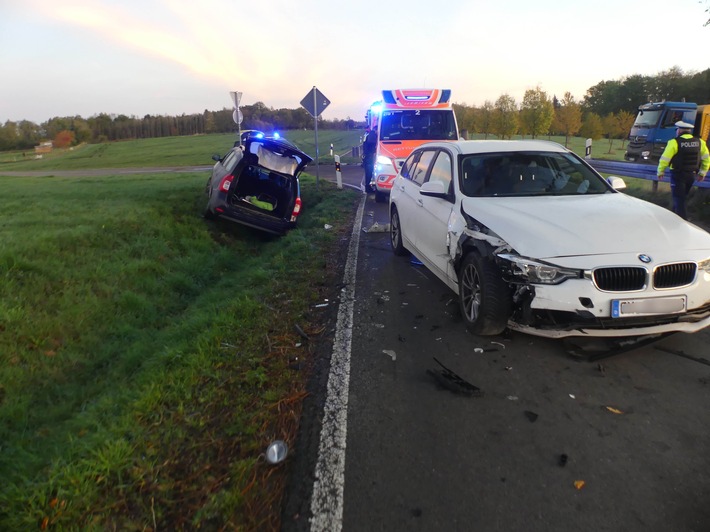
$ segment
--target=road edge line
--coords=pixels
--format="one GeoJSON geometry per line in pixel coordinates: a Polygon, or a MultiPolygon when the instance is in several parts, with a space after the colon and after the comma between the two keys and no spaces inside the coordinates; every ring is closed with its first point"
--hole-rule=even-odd
{"type": "Polygon", "coordinates": [[[355,285],[360,234],[366,196],[363,195],[354,221],[343,278],[343,288],[341,294],[327,386],[327,392],[320,435],[320,440],[311,503],[310,530],[314,532],[337,532],[342,529],[345,457],[347,430],[347,412],[349,388],[355,285]]]}

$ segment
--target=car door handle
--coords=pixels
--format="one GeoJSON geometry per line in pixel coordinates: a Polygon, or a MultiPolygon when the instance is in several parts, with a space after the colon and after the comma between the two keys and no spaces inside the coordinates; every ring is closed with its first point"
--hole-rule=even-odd
{"type": "Polygon", "coordinates": [[[423,203],[422,199],[417,199],[416,202],[418,205],[423,207],[423,203]]]}

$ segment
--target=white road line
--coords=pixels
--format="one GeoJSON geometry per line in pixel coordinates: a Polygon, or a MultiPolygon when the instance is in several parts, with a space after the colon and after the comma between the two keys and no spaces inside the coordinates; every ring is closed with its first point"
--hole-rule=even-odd
{"type": "Polygon", "coordinates": [[[337,532],[342,529],[345,456],[347,428],[347,411],[349,388],[354,299],[358,251],[362,220],[366,196],[363,196],[355,219],[348,252],[343,281],[344,286],[339,307],[324,411],[311,505],[310,529],[314,532],[337,532]]]}

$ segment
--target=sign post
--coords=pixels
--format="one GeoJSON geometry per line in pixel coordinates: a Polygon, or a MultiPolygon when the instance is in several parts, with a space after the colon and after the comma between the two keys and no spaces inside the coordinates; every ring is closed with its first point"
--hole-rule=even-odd
{"type": "Polygon", "coordinates": [[[318,132],[318,117],[330,103],[330,102],[314,85],[312,89],[301,101],[301,104],[314,118],[315,145],[316,155],[316,185],[318,188],[319,180],[319,169],[318,171],[319,159],[318,132]]]}

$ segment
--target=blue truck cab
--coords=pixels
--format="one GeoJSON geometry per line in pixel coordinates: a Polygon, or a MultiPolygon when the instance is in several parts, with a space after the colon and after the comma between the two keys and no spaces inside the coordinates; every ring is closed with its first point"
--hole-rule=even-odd
{"type": "Polygon", "coordinates": [[[675,122],[682,121],[692,124],[696,122],[698,107],[697,103],[664,101],[644,104],[639,106],[637,116],[629,134],[627,149],[624,158],[628,161],[639,163],[646,163],[657,164],[668,141],[676,137],[675,122]]]}

